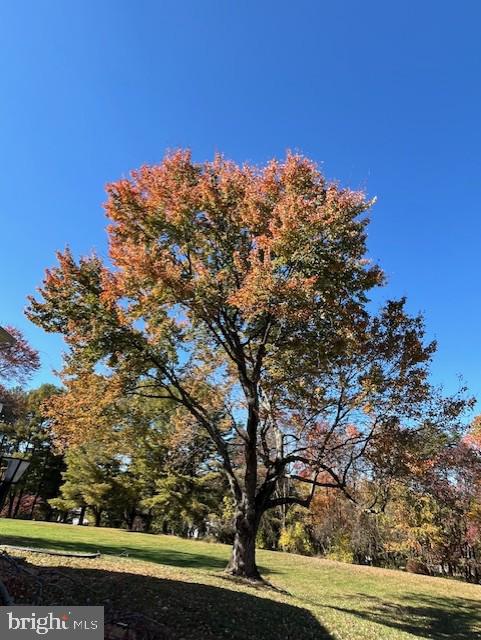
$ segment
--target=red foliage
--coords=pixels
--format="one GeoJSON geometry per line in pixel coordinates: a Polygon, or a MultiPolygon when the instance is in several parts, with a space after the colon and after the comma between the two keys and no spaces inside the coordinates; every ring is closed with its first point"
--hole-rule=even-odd
{"type": "Polygon", "coordinates": [[[22,383],[40,366],[38,352],[32,348],[19,330],[13,327],[6,327],[7,331],[16,341],[10,345],[2,345],[0,348],[0,378],[9,383],[13,382],[22,383]]]}

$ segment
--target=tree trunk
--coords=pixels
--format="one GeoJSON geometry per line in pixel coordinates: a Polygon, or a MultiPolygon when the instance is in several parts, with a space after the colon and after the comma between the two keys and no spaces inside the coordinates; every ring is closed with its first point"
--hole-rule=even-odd
{"type": "Polygon", "coordinates": [[[84,506],[82,506],[78,517],[78,525],[81,526],[84,524],[84,520],[86,511],[86,507],[84,506]]]}
{"type": "Polygon", "coordinates": [[[37,502],[39,497],[39,493],[37,492],[35,496],[30,510],[29,517],[32,520],[34,517],[34,513],[37,502]]]}
{"type": "Polygon", "coordinates": [[[124,514],[124,518],[127,524],[128,530],[129,531],[133,531],[135,520],[137,513],[136,507],[134,507],[130,509],[126,509],[124,514]]]}
{"type": "Polygon", "coordinates": [[[15,491],[10,486],[10,492],[8,498],[8,510],[7,517],[12,519],[13,515],[13,511],[15,500],[15,491]]]}
{"type": "Polygon", "coordinates": [[[15,504],[15,508],[13,512],[13,518],[16,518],[18,515],[24,493],[24,488],[23,485],[18,496],[15,504]]]}
{"type": "Polygon", "coordinates": [[[226,571],[232,575],[245,578],[252,580],[262,580],[256,564],[256,537],[260,519],[260,515],[254,512],[246,514],[242,511],[237,511],[235,519],[235,537],[231,557],[226,569],[226,571]]]}
{"type": "Polygon", "coordinates": [[[95,521],[94,525],[95,527],[99,527],[101,522],[102,509],[94,512],[95,521]]]}
{"type": "Polygon", "coordinates": [[[151,524],[152,526],[153,515],[149,509],[149,512],[143,516],[144,523],[144,533],[148,533],[150,532],[151,524]]]}

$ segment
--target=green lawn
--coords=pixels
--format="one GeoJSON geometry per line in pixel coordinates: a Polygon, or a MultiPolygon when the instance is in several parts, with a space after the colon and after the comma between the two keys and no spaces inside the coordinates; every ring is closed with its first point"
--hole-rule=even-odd
{"type": "Polygon", "coordinates": [[[267,640],[303,640],[328,638],[371,640],[418,638],[464,639],[481,637],[481,586],[387,570],[363,567],[281,553],[259,551],[258,560],[264,576],[280,590],[256,588],[230,580],[222,574],[229,552],[229,546],[107,529],[0,519],[0,543],[68,550],[100,551],[103,555],[96,560],[70,559],[34,554],[26,555],[28,562],[37,567],[51,567],[74,584],[80,579],[85,588],[57,596],[59,604],[101,604],[113,602],[124,611],[140,611],[158,622],[158,638],[203,639],[225,638],[267,640]]]}

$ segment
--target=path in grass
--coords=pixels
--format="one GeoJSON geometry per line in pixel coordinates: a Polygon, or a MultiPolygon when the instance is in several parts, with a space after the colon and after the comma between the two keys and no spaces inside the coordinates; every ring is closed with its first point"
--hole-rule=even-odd
{"type": "MultiPolygon", "coordinates": [[[[254,638],[258,640],[303,640],[328,638],[371,640],[420,638],[447,639],[472,639],[481,637],[481,587],[460,582],[407,574],[401,572],[356,566],[281,553],[259,551],[258,559],[265,577],[290,595],[234,583],[221,575],[229,554],[229,546],[181,539],[169,536],[156,536],[116,530],[0,519],[0,543],[69,550],[100,551],[103,555],[99,560],[72,560],[33,554],[27,557],[32,564],[55,566],[82,576],[86,584],[95,585],[98,604],[113,597],[124,601],[123,606],[150,612],[164,630],[158,637],[181,638],[254,638]]],[[[79,603],[80,594],[75,594],[76,599],[63,604],[79,603]]]]}

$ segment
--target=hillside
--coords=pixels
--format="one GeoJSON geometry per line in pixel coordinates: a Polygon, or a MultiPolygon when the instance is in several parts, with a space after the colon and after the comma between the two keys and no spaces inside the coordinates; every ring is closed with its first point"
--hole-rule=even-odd
{"type": "Polygon", "coordinates": [[[481,587],[464,583],[281,553],[260,551],[258,558],[263,574],[277,589],[257,588],[234,582],[221,573],[230,552],[228,546],[165,536],[156,536],[115,530],[1,519],[0,524],[0,543],[68,550],[101,551],[101,557],[93,560],[77,559],[15,552],[15,556],[25,558],[30,569],[48,574],[56,587],[44,595],[50,604],[105,604],[121,612],[127,620],[131,614],[142,612],[144,623],[151,628],[142,637],[182,639],[251,638],[262,640],[356,639],[363,640],[404,639],[412,638],[465,639],[478,637],[481,632],[481,587]]]}

